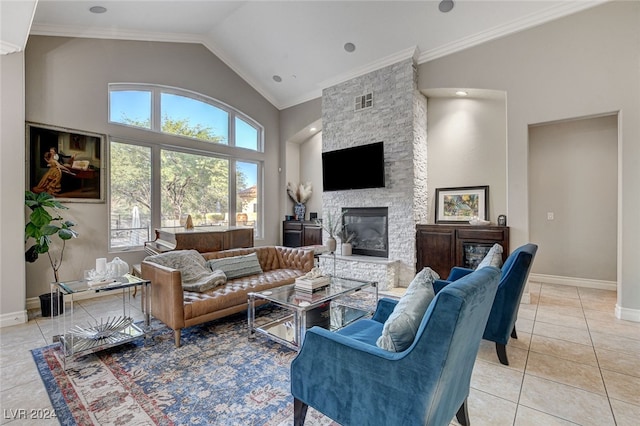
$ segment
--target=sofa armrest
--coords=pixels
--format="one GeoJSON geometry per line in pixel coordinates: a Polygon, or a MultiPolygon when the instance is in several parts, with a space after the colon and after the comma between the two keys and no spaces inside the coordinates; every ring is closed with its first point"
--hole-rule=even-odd
{"type": "Polygon", "coordinates": [[[142,278],[151,281],[151,307],[152,315],[174,330],[179,330],[184,327],[184,294],[182,286],[181,274],[179,270],[160,265],[146,261],[142,261],[141,266],[142,278]]]}
{"type": "Polygon", "coordinates": [[[314,266],[314,251],[296,248],[292,248],[279,246],[275,249],[278,251],[280,263],[280,267],[284,269],[297,269],[306,272],[310,271],[314,266]]]}

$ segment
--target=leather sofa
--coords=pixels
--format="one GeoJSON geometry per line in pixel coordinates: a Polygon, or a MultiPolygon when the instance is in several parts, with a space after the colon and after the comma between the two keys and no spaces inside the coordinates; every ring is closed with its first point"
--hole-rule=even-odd
{"type": "Polygon", "coordinates": [[[314,267],[314,255],[312,250],[274,246],[266,246],[201,253],[206,260],[245,255],[256,252],[263,273],[228,280],[225,284],[202,293],[182,290],[181,271],[144,260],[141,264],[141,273],[143,278],[151,281],[151,314],[174,331],[175,346],[180,347],[181,330],[186,327],[197,325],[246,310],[249,292],[258,292],[293,283],[297,277],[303,275],[314,267]]]}

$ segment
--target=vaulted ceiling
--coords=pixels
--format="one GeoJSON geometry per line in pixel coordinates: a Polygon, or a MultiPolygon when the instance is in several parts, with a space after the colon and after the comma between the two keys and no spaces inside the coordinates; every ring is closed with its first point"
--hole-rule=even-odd
{"type": "Polygon", "coordinates": [[[12,1],[2,0],[0,4],[1,20],[1,54],[24,49],[29,35],[67,36],[199,43],[203,44],[278,108],[282,109],[320,96],[323,88],[412,56],[421,63],[597,5],[607,0],[545,1],[512,0],[508,1],[458,0],[447,2],[452,9],[445,13],[439,10],[440,1],[205,1],[153,1],[139,0],[121,1],[107,0],[73,1],[66,0],[12,1]],[[107,10],[103,13],[91,13],[92,6],[101,6],[107,10]],[[345,48],[346,43],[351,43],[354,51],[345,48]]]}

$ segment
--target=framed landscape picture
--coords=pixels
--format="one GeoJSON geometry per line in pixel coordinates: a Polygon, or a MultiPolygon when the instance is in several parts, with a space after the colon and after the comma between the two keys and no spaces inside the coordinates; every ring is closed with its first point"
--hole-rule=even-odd
{"type": "Polygon", "coordinates": [[[105,201],[105,169],[103,159],[106,139],[104,135],[85,131],[27,122],[26,126],[27,172],[27,189],[37,193],[47,192],[63,202],[88,202],[101,203],[105,201]]]}
{"type": "Polygon", "coordinates": [[[488,199],[489,193],[489,186],[473,186],[471,187],[436,188],[435,201],[436,212],[435,219],[435,223],[453,223],[468,222],[475,216],[479,219],[488,221],[489,213],[488,199]]]}

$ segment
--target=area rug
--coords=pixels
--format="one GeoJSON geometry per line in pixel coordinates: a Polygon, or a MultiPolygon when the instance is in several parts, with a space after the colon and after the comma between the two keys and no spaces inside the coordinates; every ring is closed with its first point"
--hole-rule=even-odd
{"type": "MultiPolygon", "coordinates": [[[[55,345],[34,349],[32,353],[61,425],[289,425],[293,424],[293,399],[290,394],[290,363],[297,353],[260,335],[249,341],[247,334],[246,314],[238,314],[227,318],[182,330],[182,347],[175,349],[172,331],[155,320],[152,325],[154,330],[148,338],[114,348],[68,360],[64,370],[59,349],[55,345]]],[[[311,408],[307,415],[307,425],[337,425],[311,408]]],[[[260,313],[261,318],[274,315],[275,309],[267,306],[260,313]]]]}

